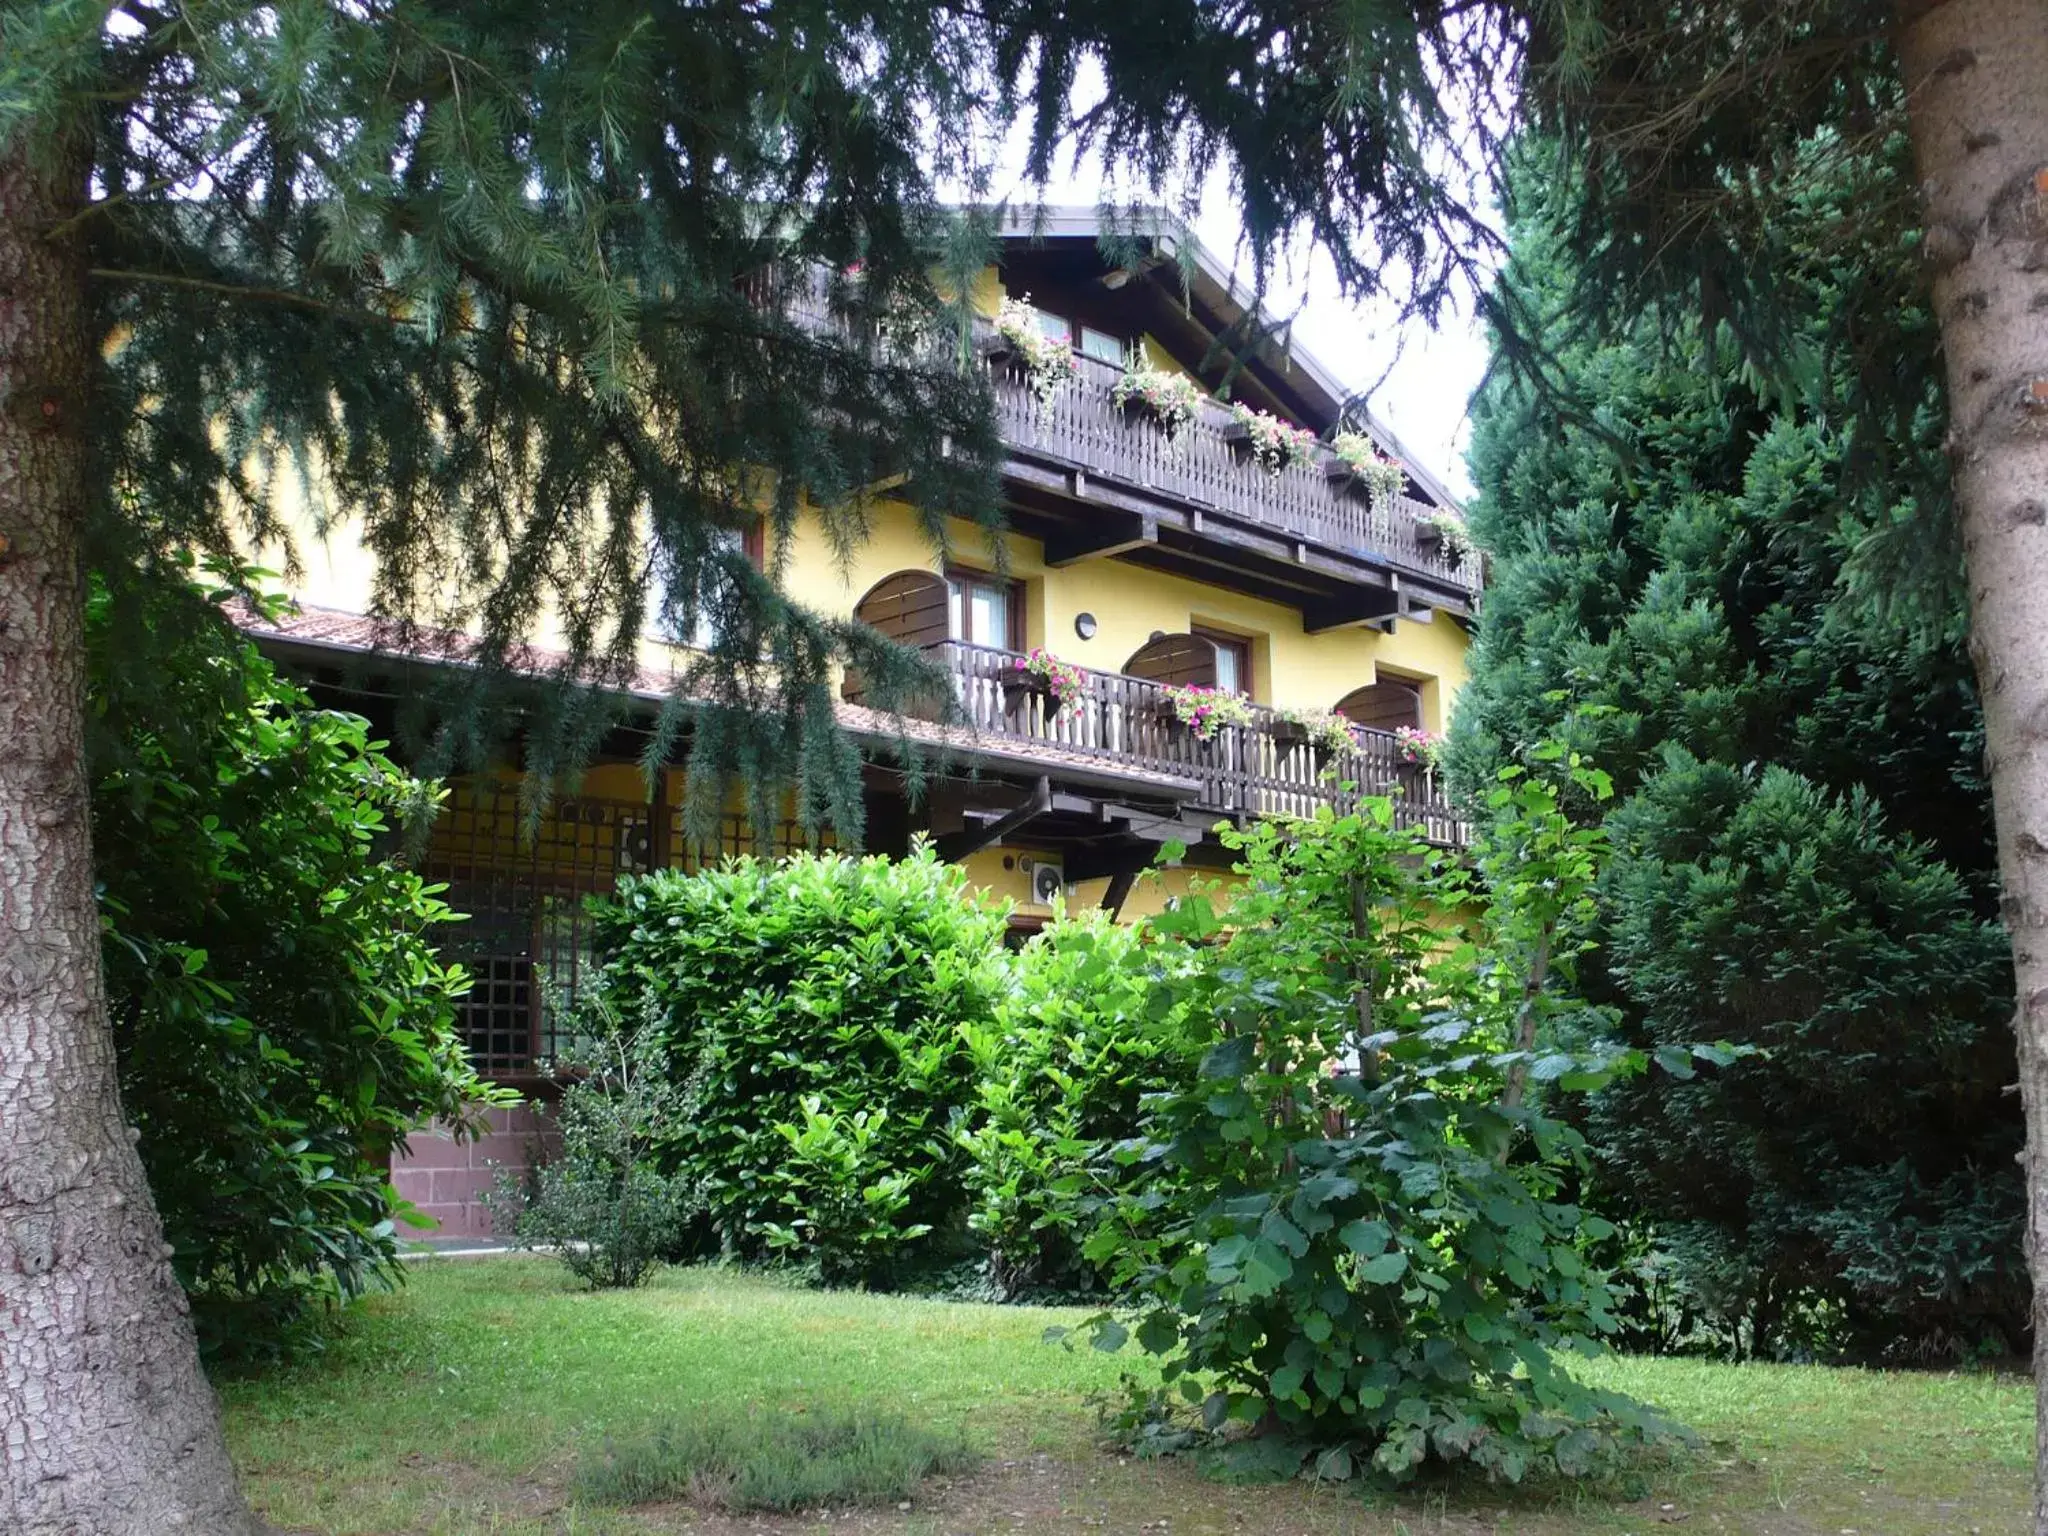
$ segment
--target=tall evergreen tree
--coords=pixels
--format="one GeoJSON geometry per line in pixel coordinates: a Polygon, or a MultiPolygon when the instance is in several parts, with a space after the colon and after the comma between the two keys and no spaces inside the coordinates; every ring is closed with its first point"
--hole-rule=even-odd
{"type": "MultiPolygon", "coordinates": [[[[1952,545],[1934,541],[1919,605],[1881,604],[1849,578],[1855,555],[1946,496],[1935,332],[1925,309],[1897,309],[1889,289],[1907,238],[1859,213],[1887,200],[1908,172],[1901,152],[1849,174],[1834,166],[1779,218],[1773,279],[1811,346],[1842,333],[1885,355],[1918,429],[1879,444],[1848,403],[1851,379],[1823,376],[1797,401],[1764,393],[1730,348],[1703,340],[1691,318],[1642,317],[1628,335],[1561,348],[1555,381],[1591,405],[1591,421],[1566,420],[1523,385],[1499,384],[1480,400],[1474,438],[1475,528],[1495,554],[1453,754],[1473,782],[1526,747],[1561,735],[1614,776],[1619,799],[1604,811],[1615,840],[1595,971],[1643,1045],[1729,1037],[1769,1053],[1678,1086],[1660,1076],[1601,1094],[1590,1116],[1609,1197],[1653,1219],[1706,1303],[1765,1349],[1798,1302],[1824,1301],[1840,1343],[1875,1358],[2019,1348],[2027,1325],[2017,1107],[2001,1093],[2014,1070],[1981,736],[1952,545]]],[[[1554,309],[1579,279],[1559,236],[1573,210],[1567,196],[1529,201],[1506,278],[1531,309],[1554,309]]]]}
{"type": "Polygon", "coordinates": [[[908,658],[790,602],[718,537],[762,515],[784,528],[809,504],[842,544],[861,537],[865,487],[906,476],[935,535],[949,516],[994,521],[992,412],[937,345],[896,344],[947,319],[933,276],[954,248],[932,193],[982,73],[954,22],[927,7],[798,6],[167,4],[0,6],[0,932],[0,1526],[26,1534],[249,1530],[116,1086],[99,969],[81,739],[83,562],[125,571],[183,546],[227,556],[238,536],[272,534],[275,478],[305,472],[380,558],[378,603],[399,619],[475,627],[480,672],[504,671],[543,610],[559,618],[573,650],[552,696],[558,727],[534,747],[567,758],[603,717],[584,684],[624,674],[646,608],[716,609],[722,653],[693,674],[695,782],[740,773],[763,800],[794,783],[805,814],[857,825],[857,758],[833,725],[828,666],[852,658],[870,678],[914,681],[908,658]],[[777,291],[815,271],[837,275],[817,293],[777,291]],[[805,323],[822,306],[845,324],[805,323]]]}

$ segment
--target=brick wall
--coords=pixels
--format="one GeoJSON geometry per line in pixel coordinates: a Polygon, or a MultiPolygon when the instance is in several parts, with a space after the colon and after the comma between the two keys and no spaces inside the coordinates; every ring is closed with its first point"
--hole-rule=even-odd
{"type": "Polygon", "coordinates": [[[531,1104],[488,1111],[490,1130],[478,1139],[460,1143],[437,1126],[412,1133],[407,1154],[394,1157],[392,1176],[398,1194],[439,1223],[425,1232],[401,1226],[401,1236],[411,1239],[489,1238],[494,1236],[491,1214],[477,1197],[494,1188],[499,1170],[523,1170],[534,1162],[544,1126],[551,1137],[553,1124],[542,1120],[531,1104]]]}

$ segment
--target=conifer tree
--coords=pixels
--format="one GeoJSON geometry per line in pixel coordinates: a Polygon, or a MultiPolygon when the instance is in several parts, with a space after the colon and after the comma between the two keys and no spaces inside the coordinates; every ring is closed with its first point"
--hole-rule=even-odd
{"type": "Polygon", "coordinates": [[[933,201],[980,74],[930,7],[435,4],[123,2],[0,6],[0,933],[0,1527],[23,1534],[249,1530],[115,1083],[99,970],[82,742],[82,574],[274,537],[277,481],[299,474],[378,556],[378,606],[396,620],[472,630],[477,673],[505,674],[544,611],[569,640],[533,750],[567,762],[604,717],[582,685],[628,676],[645,612],[711,613],[719,650],[690,675],[693,779],[740,775],[762,800],[793,784],[805,815],[858,831],[858,761],[833,723],[828,668],[851,658],[877,687],[916,683],[916,668],[856,627],[801,610],[721,536],[762,515],[785,532],[808,505],[843,548],[862,536],[866,487],[907,482],[929,527],[994,517],[990,402],[959,383],[935,275],[973,239],[933,201]]]}
{"type": "MultiPolygon", "coordinates": [[[[1790,401],[1760,390],[1731,345],[1704,340],[1690,317],[1643,316],[1626,335],[1559,348],[1554,379],[1590,407],[1590,422],[1564,420],[1526,385],[1497,380],[1474,413],[1475,527],[1492,553],[1490,581],[1451,753],[1461,778],[1478,785],[1531,746],[1562,737],[1613,776],[1618,798],[1597,808],[1616,844],[1587,975],[1645,1049],[1727,1037],[1768,1052],[1698,1078],[1615,1085],[1590,1103],[1605,1206],[1646,1217],[1675,1253],[1691,1311],[1755,1352],[1818,1347],[1901,1361],[2020,1348],[2027,1328],[2018,1106],[2002,1091],[2014,1071],[1980,716],[1966,652],[1959,553],[1946,537],[1926,541],[1917,603],[1879,602],[1849,578],[1854,560],[1901,525],[1942,528],[1941,389],[1933,319],[1892,292],[1910,237],[1860,211],[1890,202],[1909,170],[1899,149],[1866,165],[1817,167],[1815,184],[1779,217],[1774,281],[1809,345],[1850,333],[1891,358],[1904,439],[1867,444],[1846,368],[1790,401]]],[[[1571,225],[1571,191],[1530,176],[1506,278],[1533,309],[1557,308],[1577,279],[1559,234],[1571,225]]]]}

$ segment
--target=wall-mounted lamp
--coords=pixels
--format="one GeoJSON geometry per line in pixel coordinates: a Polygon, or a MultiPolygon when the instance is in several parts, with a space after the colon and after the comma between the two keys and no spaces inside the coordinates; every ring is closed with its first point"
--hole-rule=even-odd
{"type": "Polygon", "coordinates": [[[1081,640],[1091,640],[1098,631],[1098,622],[1095,615],[1089,612],[1082,612],[1076,615],[1074,623],[1075,632],[1081,640]]]}

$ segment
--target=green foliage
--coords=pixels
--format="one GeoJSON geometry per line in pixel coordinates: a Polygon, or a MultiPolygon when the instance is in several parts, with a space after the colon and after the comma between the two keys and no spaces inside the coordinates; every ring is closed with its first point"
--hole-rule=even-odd
{"type": "MultiPolygon", "coordinates": [[[[1769,1047],[1769,1055],[1691,1082],[1633,1082],[1595,1100],[1582,1122],[1598,1149],[1603,1200],[1677,1264],[1694,1335],[1764,1351],[1844,1347],[1863,1357],[1935,1358],[2016,1345],[2029,1316],[2020,1253],[2019,1106],[1999,1091],[2013,1079],[2009,969],[1999,928],[1982,725],[1966,654],[1957,554],[1944,538],[1947,485],[1935,326],[1928,312],[1887,295],[1917,258],[1894,224],[1862,214],[1895,198],[1910,174],[1895,152],[1857,170],[1811,175],[1769,232],[1774,282],[1800,313],[1815,356],[1846,334],[1881,357],[1902,425],[1884,435],[1844,403],[1863,384],[1843,361],[1794,392],[1769,394],[1733,356],[1654,313],[1608,343],[1577,339],[1560,353],[1562,381],[1598,407],[1593,424],[1569,422],[1524,388],[1497,386],[1478,402],[1474,442],[1475,526],[1495,565],[1448,756],[1455,776],[1472,786],[1556,735],[1614,777],[1615,807],[1570,802],[1589,825],[1605,817],[1617,840],[1586,990],[1621,1011],[1623,1038],[1645,1050],[1705,1034],[1769,1047]],[[1923,540],[1911,563],[1917,604],[1874,601],[1868,562],[1911,536],[1923,540]]],[[[1568,188],[1522,201],[1508,281],[1536,309],[1560,305],[1584,272],[1562,253],[1576,205],[1568,188]]]]}
{"type": "Polygon", "coordinates": [[[765,1221],[760,1229],[771,1250],[815,1267],[823,1284],[861,1284],[886,1273],[907,1247],[931,1231],[929,1223],[907,1223],[903,1218],[918,1187],[940,1170],[929,1160],[912,1169],[890,1171],[882,1160],[888,1149],[886,1108],[842,1114],[824,1111],[821,1097],[812,1094],[800,1101],[801,1124],[778,1123],[774,1128],[789,1142],[769,1174],[773,1202],[786,1222],[765,1221]]]}
{"type": "Polygon", "coordinates": [[[425,1118],[462,1122],[487,1100],[454,1031],[453,1008],[467,977],[435,959],[434,937],[453,915],[417,876],[383,855],[394,826],[431,804],[433,791],[391,765],[356,717],[315,709],[180,578],[97,585],[88,612],[94,734],[93,812],[107,982],[124,1111],[141,1131],[139,1148],[205,1343],[216,1351],[276,1349],[319,1301],[399,1278],[388,1155],[425,1118]]]}
{"type": "MultiPolygon", "coordinates": [[[[1604,1044],[1604,1018],[1549,991],[1584,949],[1597,837],[1572,829],[1546,786],[1510,777],[1492,796],[1504,832],[1477,853],[1488,906],[1468,933],[1455,924],[1477,893],[1463,870],[1394,824],[1390,802],[1369,800],[1357,815],[1231,832],[1247,882],[1220,918],[1200,895],[1154,922],[1161,941],[1191,945],[1185,970],[1161,974],[1161,1005],[1179,1006],[1204,1049],[1198,1082],[1164,1099],[1136,1156],[1157,1169],[1088,1242],[1137,1297],[1136,1339],[1162,1360],[1163,1392],[1134,1390],[1130,1421],[1166,1444],[1187,1438],[1165,1415],[1171,1398],[1198,1405],[1206,1432],[1249,1423],[1267,1431],[1225,1453],[1270,1468],[1407,1479],[1430,1460],[1471,1464],[1510,1482],[1538,1472],[1578,1475],[1661,1431],[1636,1404],[1584,1386],[1558,1360],[1614,1331],[1608,1276],[1587,1264],[1582,1245],[1612,1231],[1568,1200],[1584,1144],[1544,1103],[1642,1069],[1645,1058],[1604,1044]]],[[[1097,1346],[1116,1347],[1127,1328],[1107,1317],[1097,1323],[1097,1346]]],[[[1598,778],[1567,764],[1585,793],[1599,793],[1598,778]]]]}
{"type": "Polygon", "coordinates": [[[429,3],[404,15],[291,0],[263,12],[203,3],[116,28],[74,6],[6,2],[0,26],[0,153],[68,165],[61,192],[95,206],[70,229],[86,294],[79,420],[102,563],[181,546],[232,556],[239,536],[282,537],[275,510],[298,474],[318,474],[319,504],[376,554],[379,612],[477,633],[476,668],[453,670],[406,714],[445,756],[484,757],[501,727],[507,686],[519,689],[532,768],[577,768],[621,707],[616,696],[561,684],[630,680],[650,615],[685,633],[708,616],[717,654],[689,662],[651,750],[670,752],[687,717],[693,815],[712,816],[739,775],[764,826],[794,783],[799,816],[860,834],[859,757],[835,721],[834,665],[855,663],[876,697],[901,698],[936,674],[867,628],[806,610],[724,537],[762,518],[786,535],[803,508],[842,553],[865,537],[874,485],[908,476],[935,545],[952,517],[994,527],[996,442],[989,393],[962,377],[965,306],[941,299],[987,258],[986,222],[945,217],[933,190],[966,149],[951,131],[976,96],[976,65],[947,13],[911,6],[759,13],[429,3]],[[544,611],[556,615],[570,658],[543,687],[507,676],[544,611]],[[898,346],[906,316],[934,345],[898,346]]]}
{"type": "Polygon", "coordinates": [[[569,1271],[594,1289],[636,1287],[681,1246],[688,1222],[702,1206],[688,1177],[665,1173],[653,1162],[654,1147],[695,1111],[692,1101],[665,1076],[665,1051],[651,1030],[627,1030],[597,1007],[585,1006],[582,1017],[599,1025],[596,1033],[580,1040],[553,1065],[565,1084],[552,1113],[557,1129],[545,1161],[524,1180],[502,1175],[491,1207],[521,1248],[549,1248],[569,1271]]]}
{"type": "Polygon", "coordinates": [[[2016,1346],[2030,1295],[2016,1237],[2024,1213],[2011,1157],[2018,1137],[2000,1089],[2011,1071],[2011,1038],[1994,1023],[2009,1006],[2009,957],[2003,933],[1975,913],[1961,878],[1923,845],[1887,832],[1885,813],[1860,786],[1835,797],[1786,767],[1751,772],[1673,752],[1660,773],[1611,819],[1623,848],[1609,881],[1611,964],[1640,1010],[1640,1039],[1654,1047],[1707,1024],[1768,1049],[1770,1057],[1651,1095],[1629,1084],[1601,1098],[1588,1125],[1637,1207],[1657,1213],[1680,1260],[1689,1257],[1721,1327],[1741,1326],[1747,1348],[1814,1351],[1838,1344],[1862,1355],[1946,1359],[2016,1346]]]}
{"type": "Polygon", "coordinates": [[[740,1256],[791,1249],[793,1234],[824,1244],[829,1269],[871,1280],[926,1253],[961,1216],[960,1153],[952,1135],[974,1096],[973,1065],[962,1033],[989,1020],[1007,977],[1002,914],[975,899],[962,872],[923,850],[908,860],[803,855],[777,864],[742,858],[690,877],[668,871],[626,880],[596,914],[592,933],[604,962],[599,992],[618,1016],[646,1019],[661,1034],[669,1076],[690,1094],[696,1111],[661,1140],[663,1164],[696,1183],[717,1242],[740,1256]]]}
{"type": "Polygon", "coordinates": [[[1130,1168],[1113,1157],[1115,1147],[1139,1135],[1149,1097],[1189,1086],[1194,1066],[1179,1003],[1155,1011],[1156,968],[1183,960],[1179,945],[1152,946],[1136,927],[1115,925],[1100,911],[1058,918],[1027,944],[1018,958],[1015,982],[990,1024],[970,1034],[978,1082],[974,1118],[958,1138],[969,1159],[963,1175],[971,1206],[968,1224],[988,1247],[990,1276],[998,1293],[1011,1298],[1030,1292],[1076,1293],[1100,1289],[1099,1270],[1080,1255],[1080,1245],[1105,1204],[1130,1183],[1130,1168]]]}
{"type": "Polygon", "coordinates": [[[802,1415],[698,1415],[629,1441],[606,1444],[601,1455],[578,1467],[574,1484],[577,1496],[606,1504],[640,1504],[687,1498],[732,1513],[892,1503],[913,1497],[930,1476],[972,1471],[981,1460],[959,1432],[941,1433],[910,1425],[897,1417],[829,1411],[802,1415]]]}

